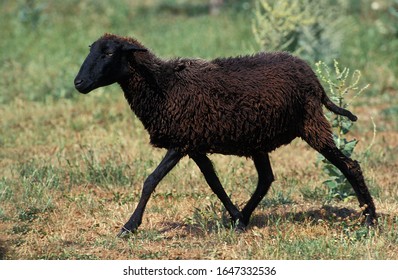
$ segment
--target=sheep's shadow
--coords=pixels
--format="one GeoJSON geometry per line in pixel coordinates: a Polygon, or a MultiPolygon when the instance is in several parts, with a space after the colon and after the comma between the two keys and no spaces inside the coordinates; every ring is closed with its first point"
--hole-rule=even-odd
{"type": "MultiPolygon", "coordinates": [[[[360,222],[362,218],[362,213],[353,209],[344,207],[338,207],[325,205],[318,209],[311,209],[303,211],[269,211],[266,213],[253,215],[247,230],[249,230],[255,227],[260,228],[264,228],[281,222],[288,221],[295,223],[305,223],[316,224],[322,222],[326,222],[331,224],[345,221],[351,223],[360,222]]],[[[232,228],[230,221],[227,215],[223,215],[221,219],[217,221],[209,221],[205,226],[200,224],[177,222],[169,222],[163,223],[163,227],[160,231],[161,234],[168,234],[174,231],[177,232],[180,237],[191,236],[204,236],[218,231],[221,229],[225,229],[232,228]]],[[[389,215],[381,214],[385,216],[389,215]]]]}
{"type": "Polygon", "coordinates": [[[297,223],[309,222],[314,224],[323,221],[330,222],[330,223],[341,220],[355,221],[361,219],[362,213],[353,209],[344,207],[338,207],[325,205],[318,209],[311,209],[303,211],[292,211],[274,212],[262,214],[254,214],[248,227],[248,228],[255,227],[262,228],[273,224],[278,221],[289,221],[297,223]]]}

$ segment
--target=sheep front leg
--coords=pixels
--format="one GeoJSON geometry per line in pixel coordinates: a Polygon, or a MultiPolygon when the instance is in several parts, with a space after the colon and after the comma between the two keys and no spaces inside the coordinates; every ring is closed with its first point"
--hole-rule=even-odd
{"type": "Polygon", "coordinates": [[[168,174],[184,155],[176,151],[172,150],[168,150],[165,156],[161,162],[154,171],[153,173],[148,176],[144,183],[140,200],[133,214],[117,235],[119,237],[123,237],[134,231],[138,228],[142,221],[142,217],[146,206],[149,199],[151,195],[160,181],[168,174]]]}
{"type": "Polygon", "coordinates": [[[204,176],[208,184],[212,190],[217,196],[219,198],[230,215],[234,224],[238,223],[242,217],[242,215],[240,212],[232,202],[226,193],[221,183],[216,174],[212,163],[208,157],[204,154],[190,154],[189,156],[193,159],[200,169],[204,176]]]}
{"type": "Polygon", "coordinates": [[[252,213],[267,193],[271,185],[274,180],[274,177],[269,158],[268,154],[260,153],[252,156],[258,175],[258,183],[255,191],[246,205],[243,209],[242,212],[243,217],[240,221],[238,228],[243,229],[248,225],[250,218],[252,213]]]}

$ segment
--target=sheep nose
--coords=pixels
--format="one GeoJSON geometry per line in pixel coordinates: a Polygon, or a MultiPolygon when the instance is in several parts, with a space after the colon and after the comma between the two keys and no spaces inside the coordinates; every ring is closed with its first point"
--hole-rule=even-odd
{"type": "Polygon", "coordinates": [[[75,87],[77,87],[83,83],[85,81],[82,79],[75,79],[74,82],[75,87]]]}

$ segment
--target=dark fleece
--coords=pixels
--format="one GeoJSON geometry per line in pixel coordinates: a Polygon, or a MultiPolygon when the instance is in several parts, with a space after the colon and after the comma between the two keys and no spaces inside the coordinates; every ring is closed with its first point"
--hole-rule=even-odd
{"type": "MultiPolygon", "coordinates": [[[[332,142],[330,126],[323,116],[322,104],[329,101],[315,74],[306,62],[285,52],[259,53],[254,55],[229,58],[219,58],[209,61],[198,59],[186,59],[180,58],[169,60],[160,59],[149,51],[133,53],[129,60],[131,75],[120,83],[131,108],[139,118],[149,133],[152,146],[176,150],[184,154],[207,153],[217,153],[242,156],[250,156],[257,152],[269,152],[282,145],[290,143],[295,137],[302,137],[306,140],[312,141],[311,145],[320,147],[332,142]]],[[[105,34],[102,40],[125,40],[138,46],[146,48],[134,39],[105,34]]]]}

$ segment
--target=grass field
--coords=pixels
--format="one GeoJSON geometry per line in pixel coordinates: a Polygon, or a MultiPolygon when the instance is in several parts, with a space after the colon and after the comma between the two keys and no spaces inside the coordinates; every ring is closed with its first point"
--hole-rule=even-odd
{"type": "MultiPolygon", "coordinates": [[[[327,189],[321,184],[327,177],[316,164],[318,155],[299,139],[271,153],[271,161],[276,179],[269,193],[256,210],[246,232],[238,234],[230,227],[228,215],[192,161],[184,158],[161,183],[149,202],[140,230],[128,239],[115,238],[117,232],[132,213],[139,198],[143,181],[157,165],[166,151],[150,147],[147,133],[129,108],[118,86],[99,89],[84,97],[74,90],[73,80],[88,50],[87,46],[105,32],[134,36],[162,57],[186,56],[207,58],[251,53],[260,49],[256,44],[251,30],[253,1],[227,1],[228,7],[218,16],[208,16],[206,1],[151,0],[139,5],[133,1],[119,1],[111,5],[106,1],[6,1],[1,1],[0,26],[0,57],[0,259],[398,259],[398,185],[397,181],[398,123],[397,93],[398,57],[396,53],[398,42],[397,20],[388,15],[388,7],[397,7],[394,1],[378,1],[380,8],[372,11],[370,1],[353,1],[339,61],[342,65],[361,70],[364,82],[371,84],[370,89],[356,99],[351,109],[360,118],[348,136],[360,140],[353,157],[360,161],[379,214],[377,227],[369,230],[361,224],[360,210],[355,198],[327,201],[327,189]],[[373,128],[371,117],[376,125],[376,137],[372,146],[373,128]]],[[[252,162],[244,158],[211,155],[226,191],[239,207],[243,206],[253,191],[258,178],[252,162]]]]}

